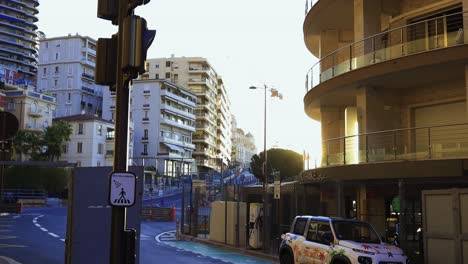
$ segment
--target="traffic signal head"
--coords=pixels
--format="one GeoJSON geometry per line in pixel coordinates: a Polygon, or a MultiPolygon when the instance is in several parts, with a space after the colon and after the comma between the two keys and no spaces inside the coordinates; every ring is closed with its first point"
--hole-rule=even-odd
{"type": "Polygon", "coordinates": [[[147,54],[147,51],[151,45],[156,35],[156,30],[148,30],[146,20],[138,16],[131,15],[125,18],[123,28],[123,48],[121,69],[126,73],[134,77],[145,72],[145,68],[144,66],[147,54]]]}
{"type": "MultiPolygon", "coordinates": [[[[98,0],[98,9],[97,16],[102,19],[111,20],[114,25],[118,25],[119,21],[118,22],[119,8],[119,1],[122,1],[120,0],[98,0]]],[[[125,9],[126,15],[131,15],[133,11],[137,6],[142,5],[148,4],[151,0],[125,0],[126,10],[125,9]]]]}
{"type": "Polygon", "coordinates": [[[105,85],[109,86],[111,91],[115,91],[116,74],[117,66],[117,46],[118,38],[116,33],[111,39],[105,38],[99,38],[97,42],[96,62],[95,73],[95,84],[105,85]]]}

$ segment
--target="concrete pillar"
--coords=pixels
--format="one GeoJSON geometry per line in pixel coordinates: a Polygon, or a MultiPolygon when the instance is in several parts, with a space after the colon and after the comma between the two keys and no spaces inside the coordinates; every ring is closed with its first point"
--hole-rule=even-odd
{"type": "MultiPolygon", "coordinates": [[[[345,136],[344,113],[344,109],[334,106],[321,106],[321,127],[322,139],[325,140],[345,136]]],[[[324,143],[322,147],[322,164],[327,165],[327,159],[329,155],[331,157],[343,152],[343,145],[339,141],[328,143],[324,143]]]]}
{"type": "Polygon", "coordinates": [[[359,161],[359,137],[355,136],[359,134],[357,115],[357,107],[347,107],[345,110],[345,136],[353,136],[346,139],[345,145],[346,157],[346,164],[357,164],[359,161]]]}
{"type": "Polygon", "coordinates": [[[345,205],[344,196],[343,183],[340,181],[336,181],[335,187],[336,191],[335,197],[336,201],[336,215],[339,217],[346,217],[345,212],[345,208],[344,203],[345,205]]]}
{"type": "Polygon", "coordinates": [[[400,179],[398,183],[399,191],[400,210],[399,221],[399,229],[398,231],[400,239],[400,244],[402,248],[404,248],[406,243],[406,227],[407,217],[406,212],[407,214],[406,205],[406,184],[404,180],[400,179]]]}
{"type": "MultiPolygon", "coordinates": [[[[354,38],[355,42],[376,34],[381,32],[381,16],[382,10],[381,1],[371,0],[354,0],[354,38]]],[[[372,53],[375,42],[374,44],[371,39],[364,42],[357,43],[354,48],[353,52],[356,58],[356,67],[358,68],[370,64],[373,59],[372,53]]]]}
{"type": "Polygon", "coordinates": [[[368,215],[367,208],[367,189],[365,185],[362,185],[358,187],[357,192],[358,204],[357,213],[358,220],[365,221],[367,221],[367,213],[368,215]]]}

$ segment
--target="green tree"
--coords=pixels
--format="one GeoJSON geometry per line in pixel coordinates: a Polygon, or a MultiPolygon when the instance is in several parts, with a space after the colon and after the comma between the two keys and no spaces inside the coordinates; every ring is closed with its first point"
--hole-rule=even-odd
{"type": "Polygon", "coordinates": [[[59,121],[54,123],[45,129],[42,141],[43,141],[43,146],[45,146],[46,150],[44,154],[48,161],[52,162],[59,159],[62,154],[62,147],[65,142],[69,141],[73,130],[71,124],[66,122],[59,121]]]}
{"type": "MultiPolygon", "coordinates": [[[[268,172],[268,175],[272,175],[272,172],[279,172],[281,180],[294,176],[298,175],[303,169],[303,157],[302,155],[291,150],[275,148],[267,150],[268,160],[268,164],[267,168],[268,172]]],[[[263,174],[264,152],[262,152],[258,155],[254,155],[251,159],[251,171],[260,181],[264,182],[263,174]]],[[[273,176],[269,176],[269,181],[273,180],[273,176]]]]}
{"type": "Polygon", "coordinates": [[[31,131],[19,130],[12,140],[13,145],[13,149],[15,154],[16,160],[23,161],[23,155],[27,155],[36,156],[40,152],[41,146],[41,133],[31,131]]]}

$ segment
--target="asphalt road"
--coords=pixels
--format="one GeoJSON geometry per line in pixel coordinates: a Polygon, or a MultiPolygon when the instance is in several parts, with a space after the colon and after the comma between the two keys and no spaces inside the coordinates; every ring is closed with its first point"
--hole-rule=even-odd
{"type": "MultiPolygon", "coordinates": [[[[59,264],[64,263],[65,251],[66,220],[67,212],[66,207],[49,207],[45,208],[35,208],[27,209],[20,215],[8,214],[10,215],[0,215],[0,264],[7,263],[2,257],[7,257],[24,264],[59,264]]],[[[264,262],[253,258],[239,262],[229,260],[231,259],[237,259],[242,256],[238,254],[223,252],[217,249],[210,250],[209,253],[201,253],[179,246],[171,246],[171,243],[165,243],[157,240],[156,237],[161,234],[175,230],[175,222],[158,222],[142,221],[141,225],[140,246],[140,263],[144,264],[169,262],[174,263],[191,263],[195,264],[210,263],[262,263],[264,262]]],[[[180,217],[180,202],[181,194],[170,197],[165,197],[165,203],[173,203],[176,207],[176,217],[180,217]]],[[[152,203],[162,202],[158,200],[152,203]]]]}

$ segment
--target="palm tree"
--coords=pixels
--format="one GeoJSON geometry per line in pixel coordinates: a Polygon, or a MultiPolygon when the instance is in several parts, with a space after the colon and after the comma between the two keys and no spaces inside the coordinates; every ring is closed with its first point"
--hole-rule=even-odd
{"type": "Polygon", "coordinates": [[[43,146],[47,149],[44,154],[50,162],[52,162],[59,159],[62,154],[62,147],[65,142],[69,141],[72,133],[72,128],[71,124],[66,122],[59,121],[55,122],[44,130],[43,142],[43,146]]]}

